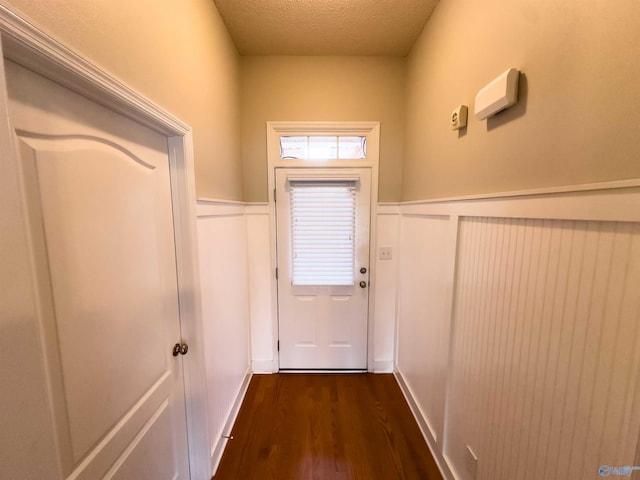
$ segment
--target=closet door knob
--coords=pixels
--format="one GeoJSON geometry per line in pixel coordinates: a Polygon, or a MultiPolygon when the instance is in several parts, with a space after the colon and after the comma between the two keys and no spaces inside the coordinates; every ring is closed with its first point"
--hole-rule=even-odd
{"type": "Polygon", "coordinates": [[[179,355],[179,354],[184,355],[186,355],[188,351],[188,345],[184,343],[177,343],[173,346],[172,351],[172,355],[175,357],[179,355]]]}

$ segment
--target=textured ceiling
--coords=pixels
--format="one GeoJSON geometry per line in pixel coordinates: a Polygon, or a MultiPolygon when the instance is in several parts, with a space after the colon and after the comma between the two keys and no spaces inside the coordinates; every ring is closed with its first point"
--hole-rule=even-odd
{"type": "Polygon", "coordinates": [[[439,0],[213,0],[217,7],[241,55],[375,55],[406,56],[439,0]]]}

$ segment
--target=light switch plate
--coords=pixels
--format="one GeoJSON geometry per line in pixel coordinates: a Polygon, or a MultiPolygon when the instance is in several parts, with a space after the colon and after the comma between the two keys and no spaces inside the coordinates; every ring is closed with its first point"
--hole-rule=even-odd
{"type": "Polygon", "coordinates": [[[380,247],[379,250],[379,259],[382,260],[391,260],[392,258],[392,247],[380,247]]]}

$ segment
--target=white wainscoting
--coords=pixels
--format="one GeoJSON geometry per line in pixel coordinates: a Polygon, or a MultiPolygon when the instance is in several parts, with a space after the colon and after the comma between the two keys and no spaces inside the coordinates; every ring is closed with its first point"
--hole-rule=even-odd
{"type": "Polygon", "coordinates": [[[202,308],[207,383],[209,406],[209,428],[211,440],[211,468],[214,473],[226,444],[225,436],[229,434],[250,379],[249,328],[250,305],[249,294],[249,278],[246,213],[244,204],[214,201],[199,201],[197,206],[202,308]]]}
{"type": "Polygon", "coordinates": [[[248,256],[250,296],[251,340],[251,350],[252,368],[254,373],[272,373],[278,371],[278,360],[276,355],[277,329],[277,316],[275,292],[275,274],[271,259],[270,230],[271,226],[270,222],[269,207],[268,203],[260,204],[247,204],[246,215],[248,238],[248,256]]]}
{"type": "Polygon", "coordinates": [[[371,279],[372,288],[371,292],[374,296],[374,309],[370,319],[372,332],[373,364],[369,370],[378,373],[388,373],[393,372],[395,363],[395,337],[397,294],[397,277],[399,253],[399,207],[392,205],[379,204],[377,210],[376,234],[378,251],[371,251],[372,262],[375,266],[374,275],[371,279]],[[379,259],[379,248],[392,248],[392,255],[391,259],[379,259]]]}
{"type": "Polygon", "coordinates": [[[637,465],[638,437],[640,430],[640,190],[638,181],[578,188],[574,191],[523,193],[497,197],[400,204],[400,253],[398,283],[397,375],[445,477],[469,480],[599,478],[598,467],[637,465]],[[467,444],[478,458],[475,478],[468,467],[467,444]]]}
{"type": "Polygon", "coordinates": [[[451,220],[449,216],[402,215],[401,228],[401,249],[399,291],[399,312],[397,365],[419,406],[435,442],[441,443],[444,424],[444,411],[449,341],[448,301],[452,290],[452,257],[456,240],[451,231],[451,220]]]}

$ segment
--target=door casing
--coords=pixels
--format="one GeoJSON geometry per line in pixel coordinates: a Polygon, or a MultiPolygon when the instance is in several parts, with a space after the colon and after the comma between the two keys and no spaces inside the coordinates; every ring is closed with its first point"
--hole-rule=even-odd
{"type": "MultiPolygon", "coordinates": [[[[4,5],[0,5],[0,52],[3,58],[9,59],[100,104],[136,121],[166,136],[168,142],[178,281],[179,312],[181,321],[182,337],[190,346],[189,356],[184,358],[184,373],[187,402],[187,422],[191,478],[209,478],[211,474],[208,423],[207,398],[200,299],[195,208],[196,204],[192,133],[190,127],[146,99],[55,39],[36,28],[33,24],[4,5]]],[[[13,142],[10,124],[5,120],[0,127],[0,154],[6,161],[17,162],[18,156],[13,142]]],[[[5,119],[9,119],[4,63],[0,61],[0,109],[5,119]]],[[[24,205],[23,193],[19,204],[24,205]]],[[[37,307],[33,314],[37,319],[37,307]]]]}
{"type": "Polygon", "coordinates": [[[278,296],[275,275],[277,260],[276,211],[275,196],[275,169],[281,167],[296,168],[367,168],[371,168],[370,237],[369,317],[367,339],[367,370],[373,372],[373,362],[374,329],[373,320],[375,316],[374,307],[375,303],[376,271],[374,258],[377,251],[376,237],[377,227],[378,179],[380,123],[375,121],[370,122],[267,122],[268,195],[270,222],[271,265],[274,273],[271,284],[272,309],[271,313],[273,338],[272,343],[273,360],[272,371],[277,372],[279,368],[278,335],[278,296]],[[340,135],[367,136],[367,158],[360,160],[341,160],[317,161],[280,159],[280,136],[321,135],[325,136],[340,135]]]}

